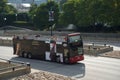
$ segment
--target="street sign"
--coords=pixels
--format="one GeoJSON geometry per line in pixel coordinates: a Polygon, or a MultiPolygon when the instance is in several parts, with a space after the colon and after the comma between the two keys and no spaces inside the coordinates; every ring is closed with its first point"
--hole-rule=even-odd
{"type": "Polygon", "coordinates": [[[49,21],[54,21],[54,11],[49,11],[49,21]]]}

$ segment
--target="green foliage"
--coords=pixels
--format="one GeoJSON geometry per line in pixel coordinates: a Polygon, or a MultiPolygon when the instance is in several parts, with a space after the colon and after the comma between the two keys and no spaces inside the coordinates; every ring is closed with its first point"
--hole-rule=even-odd
{"type": "Polygon", "coordinates": [[[42,5],[38,7],[36,13],[34,17],[34,22],[36,26],[40,29],[44,29],[46,26],[47,24],[48,26],[48,11],[45,4],[42,4],[42,5]]]}
{"type": "Polygon", "coordinates": [[[34,26],[38,27],[41,31],[42,30],[49,27],[49,26],[55,24],[53,23],[58,23],[58,19],[59,13],[57,12],[59,12],[58,8],[58,4],[53,1],[49,1],[49,2],[42,4],[39,6],[38,7],[34,5],[31,7],[30,14],[32,16],[32,20],[34,24],[34,26]],[[53,22],[49,22],[49,15],[48,14],[51,9],[52,9],[53,12],[54,10],[54,21],[53,22]]]}
{"type": "Polygon", "coordinates": [[[71,0],[69,1],[63,5],[63,11],[64,11],[60,16],[61,20],[60,18],[60,23],[65,24],[66,25],[70,23],[74,24],[75,22],[75,9],[74,2],[76,1],[73,0],[71,0]]]}
{"type": "Polygon", "coordinates": [[[28,13],[17,13],[16,20],[17,21],[29,21],[28,13]]]}
{"type": "Polygon", "coordinates": [[[7,0],[0,0],[0,13],[5,13],[6,12],[6,8],[5,10],[6,6],[5,8],[7,0]]]}
{"type": "Polygon", "coordinates": [[[32,5],[31,10],[30,8],[30,13],[31,19],[35,26],[42,30],[49,27],[49,25],[53,24],[54,23],[62,25],[74,24],[75,25],[78,27],[78,30],[81,26],[83,29],[83,26],[85,31],[85,27],[89,30],[93,31],[102,30],[102,31],[107,29],[108,28],[112,28],[109,30],[116,29],[120,29],[119,27],[120,25],[120,4],[119,0],[63,0],[58,4],[50,0],[48,2],[43,4],[39,6],[35,5],[32,5]],[[51,22],[48,21],[49,16],[48,13],[51,9],[55,12],[54,19],[55,17],[55,21],[51,22]],[[61,7],[62,9],[62,13],[59,13],[58,6],[60,10],[61,7]],[[97,26],[96,24],[97,22],[97,26]]]}
{"type": "Polygon", "coordinates": [[[17,10],[11,5],[6,5],[5,9],[7,10],[7,14],[12,14],[17,13],[17,10]]]}
{"type": "MultiPolygon", "coordinates": [[[[63,13],[61,13],[60,18],[59,20],[60,24],[64,24],[66,25],[70,24],[74,24],[79,27],[82,26],[95,26],[95,23],[107,24],[111,26],[120,26],[120,4],[119,0],[68,0],[63,6],[63,13]]],[[[99,29],[98,26],[97,28],[99,29]]]]}
{"type": "Polygon", "coordinates": [[[10,25],[15,19],[15,17],[14,13],[18,12],[17,11],[13,6],[7,4],[7,0],[0,0],[0,26],[10,25]]]}
{"type": "Polygon", "coordinates": [[[21,27],[31,27],[32,25],[32,24],[26,21],[14,21],[12,25],[14,26],[21,27]]]}
{"type": "Polygon", "coordinates": [[[31,6],[29,12],[30,19],[33,21],[33,19],[36,13],[37,7],[37,5],[35,4],[31,4],[31,6]]]}
{"type": "Polygon", "coordinates": [[[16,12],[18,11],[12,6],[10,5],[7,5],[7,0],[0,0],[0,13],[3,14],[12,14],[16,12]]]}

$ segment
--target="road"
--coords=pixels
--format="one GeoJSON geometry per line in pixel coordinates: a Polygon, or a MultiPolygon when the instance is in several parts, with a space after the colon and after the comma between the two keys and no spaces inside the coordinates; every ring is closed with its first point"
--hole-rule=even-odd
{"type": "MultiPolygon", "coordinates": [[[[120,78],[120,66],[119,62],[120,64],[120,59],[111,58],[101,57],[97,57],[89,56],[85,55],[85,60],[72,65],[61,64],[50,62],[43,61],[30,59],[21,58],[14,55],[12,55],[13,51],[12,47],[6,47],[0,46],[0,58],[8,59],[13,60],[23,61],[26,62],[30,62],[32,68],[32,72],[35,72],[41,70],[47,71],[60,74],[62,75],[69,76],[76,79],[77,80],[119,80],[120,78]]],[[[118,45],[116,49],[119,48],[118,45]]]]}

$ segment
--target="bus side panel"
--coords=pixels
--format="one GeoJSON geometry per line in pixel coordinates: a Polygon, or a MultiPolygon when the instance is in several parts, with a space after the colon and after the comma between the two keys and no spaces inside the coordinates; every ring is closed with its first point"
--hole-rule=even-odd
{"type": "Polygon", "coordinates": [[[33,57],[38,59],[45,60],[45,54],[46,50],[51,50],[49,48],[49,44],[46,44],[45,41],[41,41],[33,40],[32,41],[30,46],[32,47],[28,50],[33,56],[33,57]]]}
{"type": "Polygon", "coordinates": [[[63,46],[67,44],[66,43],[61,43],[63,44],[57,44],[57,53],[60,53],[62,56],[63,61],[62,59],[63,63],[69,63],[68,59],[69,61],[69,50],[67,46],[63,46]]]}
{"type": "Polygon", "coordinates": [[[38,41],[39,45],[35,45],[33,46],[34,52],[35,57],[37,57],[42,60],[45,60],[45,54],[46,50],[49,50],[49,45],[44,42],[46,41],[38,41]]]}
{"type": "Polygon", "coordinates": [[[19,54],[17,55],[22,56],[23,54],[24,53],[26,52],[26,53],[30,52],[31,48],[31,40],[18,40],[19,48],[19,54]]]}
{"type": "Polygon", "coordinates": [[[21,51],[29,52],[30,49],[31,51],[31,40],[21,40],[21,45],[20,43],[21,49],[21,51]]]}
{"type": "Polygon", "coordinates": [[[22,53],[26,52],[27,53],[31,53],[34,58],[39,58],[37,59],[45,60],[45,53],[46,51],[50,51],[50,44],[46,43],[45,42],[45,41],[30,40],[25,40],[15,39],[13,41],[13,51],[14,53],[13,54],[17,55],[22,56],[22,53]]]}

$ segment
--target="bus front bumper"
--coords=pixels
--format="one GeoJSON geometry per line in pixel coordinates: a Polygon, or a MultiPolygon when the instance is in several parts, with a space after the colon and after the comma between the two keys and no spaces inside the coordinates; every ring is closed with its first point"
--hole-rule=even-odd
{"type": "Polygon", "coordinates": [[[84,60],[84,56],[82,55],[78,56],[75,56],[70,58],[70,63],[76,63],[76,62],[84,60]]]}

